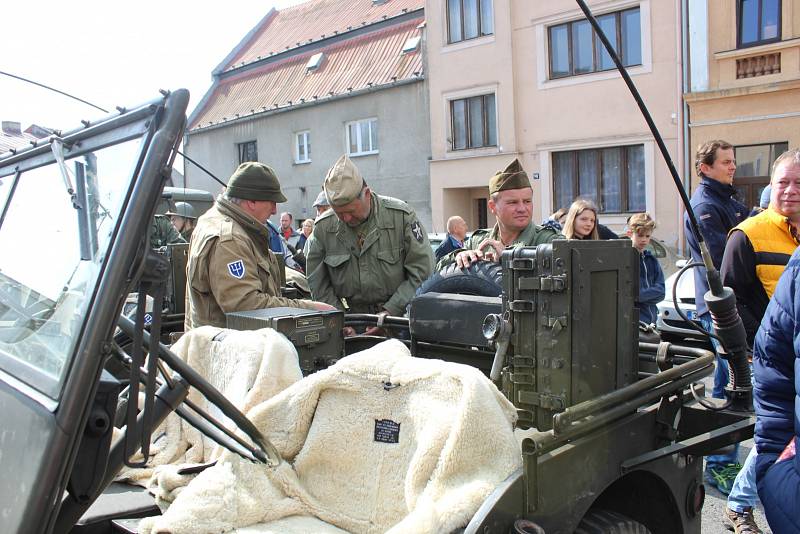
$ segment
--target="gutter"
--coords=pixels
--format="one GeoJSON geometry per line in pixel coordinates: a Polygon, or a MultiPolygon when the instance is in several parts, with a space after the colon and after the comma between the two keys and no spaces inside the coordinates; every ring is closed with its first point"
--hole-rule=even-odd
{"type": "Polygon", "coordinates": [[[219,123],[209,126],[200,127],[187,131],[185,135],[186,142],[189,136],[204,132],[226,127],[232,125],[270,116],[281,113],[315,106],[331,102],[364,95],[379,91],[411,84],[421,82],[425,80],[425,76],[422,74],[413,78],[408,78],[385,84],[377,85],[347,92],[326,96],[319,99],[255,112],[219,123]]]}
{"type": "MultiPolygon", "coordinates": [[[[691,191],[691,179],[692,173],[691,158],[690,130],[689,125],[690,121],[688,101],[684,97],[689,91],[689,77],[688,52],[689,44],[688,40],[689,28],[688,5],[689,0],[681,0],[681,32],[682,88],[682,114],[683,146],[684,156],[683,160],[684,174],[683,185],[688,195],[691,191]]],[[[684,208],[679,202],[679,219],[678,223],[679,251],[683,257],[686,253],[686,237],[684,232],[683,218],[684,208]]]]}

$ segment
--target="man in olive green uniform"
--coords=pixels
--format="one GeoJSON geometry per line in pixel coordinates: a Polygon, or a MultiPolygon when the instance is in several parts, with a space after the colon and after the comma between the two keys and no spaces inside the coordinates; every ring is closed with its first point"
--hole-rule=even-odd
{"type": "Polygon", "coordinates": [[[230,179],[225,193],[217,198],[213,207],[200,218],[192,236],[187,269],[187,296],[185,330],[205,325],[226,327],[225,313],[283,306],[332,311],[332,306],[319,302],[289,299],[280,296],[280,266],[273,252],[269,250],[269,233],[265,225],[268,218],[276,212],[276,203],[286,201],[275,173],[270,167],[256,162],[248,162],[239,166],[230,179]]]}
{"type": "Polygon", "coordinates": [[[324,189],[331,208],[317,218],[314,229],[306,244],[308,279],[313,298],[343,308],[347,306],[351,312],[401,316],[420,285],[432,272],[433,254],[425,231],[412,208],[403,201],[376,194],[369,188],[356,167],[347,156],[342,156],[329,170],[324,182],[324,189]]]}
{"type": "Polygon", "coordinates": [[[550,242],[556,239],[564,239],[563,235],[552,229],[539,226],[532,222],[532,188],[527,175],[517,158],[502,171],[498,171],[490,180],[488,208],[496,216],[497,222],[493,228],[475,231],[465,243],[463,249],[457,249],[442,258],[436,268],[440,269],[455,261],[460,267],[467,267],[473,262],[484,259],[498,262],[504,248],[512,247],[533,246],[550,242]]]}
{"type": "Polygon", "coordinates": [[[195,210],[193,206],[186,202],[176,202],[174,211],[172,210],[167,211],[165,215],[169,217],[170,221],[175,228],[186,242],[190,242],[192,233],[197,223],[197,218],[195,210]]]}
{"type": "Polygon", "coordinates": [[[188,243],[178,232],[167,217],[163,215],[155,215],[151,228],[150,243],[151,248],[159,248],[171,244],[188,243]]]}

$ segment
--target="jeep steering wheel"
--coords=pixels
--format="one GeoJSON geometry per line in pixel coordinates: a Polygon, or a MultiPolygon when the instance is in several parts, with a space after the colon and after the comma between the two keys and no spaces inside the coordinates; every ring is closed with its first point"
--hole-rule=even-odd
{"type": "MultiPolygon", "coordinates": [[[[159,341],[159,358],[192,387],[198,391],[236,425],[256,446],[254,447],[234,434],[208,414],[189,403],[195,414],[182,409],[183,403],[176,408],[178,414],[202,433],[227,449],[240,455],[249,460],[254,460],[273,466],[279,465],[282,459],[276,448],[255,426],[250,420],[217,389],[201,375],[159,341]],[[242,453],[242,449],[246,450],[250,456],[242,453]]],[[[119,328],[133,340],[135,326],[133,321],[121,314],[118,321],[119,328]]],[[[143,333],[143,343],[147,348],[150,344],[150,336],[146,329],[143,333]]]]}

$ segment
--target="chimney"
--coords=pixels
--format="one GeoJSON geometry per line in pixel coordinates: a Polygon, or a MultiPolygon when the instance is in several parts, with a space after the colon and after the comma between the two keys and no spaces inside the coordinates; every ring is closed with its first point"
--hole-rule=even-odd
{"type": "Polygon", "coordinates": [[[13,121],[2,121],[2,131],[7,134],[12,135],[21,135],[21,123],[13,121]]]}

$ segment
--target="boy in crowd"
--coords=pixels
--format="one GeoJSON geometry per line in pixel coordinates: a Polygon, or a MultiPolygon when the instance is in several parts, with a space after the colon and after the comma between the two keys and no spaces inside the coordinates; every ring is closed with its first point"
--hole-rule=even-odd
{"type": "Polygon", "coordinates": [[[637,303],[640,321],[649,324],[656,322],[657,312],[656,304],[665,298],[665,289],[664,274],[655,256],[646,248],[650,241],[655,226],[655,222],[648,213],[638,213],[631,216],[628,220],[627,236],[632,240],[632,245],[640,252],[639,293],[637,303]]]}

